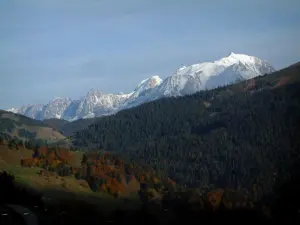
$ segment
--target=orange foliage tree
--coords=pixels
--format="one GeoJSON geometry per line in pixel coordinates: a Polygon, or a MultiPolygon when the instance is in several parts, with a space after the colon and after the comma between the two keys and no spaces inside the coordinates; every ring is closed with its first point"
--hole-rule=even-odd
{"type": "Polygon", "coordinates": [[[21,160],[21,165],[25,167],[30,167],[35,166],[34,160],[31,158],[25,158],[21,160]]]}
{"type": "Polygon", "coordinates": [[[216,208],[220,205],[224,192],[225,191],[221,189],[217,189],[217,190],[209,192],[207,195],[207,199],[209,204],[214,208],[216,208]]]}
{"type": "Polygon", "coordinates": [[[44,146],[43,146],[39,148],[38,151],[39,157],[42,157],[40,158],[45,157],[46,157],[46,156],[48,152],[48,148],[44,146]]]}

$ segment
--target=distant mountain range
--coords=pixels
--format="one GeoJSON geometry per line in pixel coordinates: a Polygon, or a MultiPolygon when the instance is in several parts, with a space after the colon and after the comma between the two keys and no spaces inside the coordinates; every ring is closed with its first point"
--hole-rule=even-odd
{"type": "Polygon", "coordinates": [[[106,94],[94,89],[90,90],[87,95],[79,100],[73,100],[69,98],[56,98],[52,100],[47,104],[34,104],[26,105],[20,108],[15,108],[7,109],[7,111],[20,114],[34,119],[41,120],[55,118],[71,121],[77,120],[83,118],[90,118],[113,114],[123,109],[129,108],[164,97],[181,96],[194,93],[203,90],[210,90],[222,86],[253,78],[257,76],[275,72],[275,69],[267,62],[256,57],[240,54],[230,53],[228,56],[213,62],[205,62],[188,66],[181,67],[172,75],[163,80],[158,76],[153,76],[142,81],[131,93],[125,94],[121,93],[117,94],[106,94]]]}

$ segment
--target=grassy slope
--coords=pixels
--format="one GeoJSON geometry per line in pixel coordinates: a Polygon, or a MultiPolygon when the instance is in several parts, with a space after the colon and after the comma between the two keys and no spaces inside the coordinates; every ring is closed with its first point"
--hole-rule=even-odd
{"type": "MultiPolygon", "coordinates": [[[[102,193],[94,193],[89,187],[86,181],[82,180],[77,180],[73,177],[66,177],[52,176],[49,177],[37,175],[41,168],[24,168],[20,166],[20,161],[22,157],[26,158],[31,157],[33,152],[27,149],[21,148],[19,150],[11,149],[4,145],[0,145],[0,171],[6,171],[15,176],[16,183],[20,186],[35,192],[40,193],[44,196],[51,199],[52,202],[61,204],[63,202],[74,202],[78,201],[93,205],[100,208],[102,212],[110,212],[119,209],[129,209],[128,207],[135,209],[140,207],[140,202],[136,195],[132,195],[130,201],[131,204],[126,203],[122,200],[113,198],[111,195],[102,193]]],[[[82,153],[78,152],[74,152],[74,159],[73,163],[74,166],[80,164],[82,153]]]]}
{"type": "Polygon", "coordinates": [[[47,124],[48,126],[53,128],[61,132],[66,136],[69,136],[73,134],[73,133],[86,128],[91,124],[95,123],[99,118],[90,118],[88,119],[82,119],[71,122],[61,119],[48,119],[43,121],[43,123],[47,124]]]}
{"type": "Polygon", "coordinates": [[[57,130],[61,130],[61,128],[65,125],[69,123],[69,121],[65,121],[67,120],[52,118],[54,119],[49,119],[43,120],[43,123],[47,124],[48,126],[53,128],[57,130]]]}
{"type": "Polygon", "coordinates": [[[10,136],[25,140],[31,139],[50,140],[62,140],[66,137],[59,132],[45,124],[40,121],[34,120],[30,118],[20,115],[0,110],[0,133],[4,133],[10,136]]]}

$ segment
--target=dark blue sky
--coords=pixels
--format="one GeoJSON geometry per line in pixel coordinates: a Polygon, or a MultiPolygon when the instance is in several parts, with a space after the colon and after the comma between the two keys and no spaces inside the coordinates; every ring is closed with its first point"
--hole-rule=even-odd
{"type": "Polygon", "coordinates": [[[1,0],[0,4],[0,72],[1,76],[0,89],[0,108],[16,107],[29,103],[46,103],[52,98],[57,96],[78,99],[93,87],[103,92],[130,92],[143,79],[156,74],[164,78],[170,75],[182,65],[215,60],[225,56],[232,52],[253,55],[269,61],[277,70],[300,60],[300,1],[296,0],[231,0],[226,1],[220,0],[109,0],[1,0]]]}

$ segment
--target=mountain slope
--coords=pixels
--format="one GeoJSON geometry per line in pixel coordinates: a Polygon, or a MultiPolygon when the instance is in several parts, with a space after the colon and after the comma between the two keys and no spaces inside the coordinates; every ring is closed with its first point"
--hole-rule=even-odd
{"type": "Polygon", "coordinates": [[[97,122],[100,118],[89,118],[85,119],[81,119],[70,122],[65,120],[59,119],[51,119],[43,120],[43,123],[47,124],[48,126],[57,130],[65,136],[70,136],[74,134],[76,132],[82,130],[86,128],[90,125],[97,122]]]}
{"type": "Polygon", "coordinates": [[[232,54],[215,62],[202,63],[180,68],[175,74],[165,80],[158,88],[158,96],[179,96],[194,93],[201,90],[208,90],[240,81],[250,79],[259,75],[268,74],[276,70],[266,62],[255,57],[239,54],[230,53],[232,54]]]}
{"type": "Polygon", "coordinates": [[[269,75],[262,76],[233,85],[182,97],[161,99],[134,108],[121,111],[115,115],[99,119],[97,123],[80,132],[73,136],[73,142],[76,146],[92,148],[97,147],[110,151],[118,152],[139,163],[148,165],[166,174],[179,183],[199,187],[213,186],[234,188],[241,187],[251,188],[253,184],[260,184],[265,192],[271,191],[275,183],[287,179],[292,171],[290,165],[298,163],[300,156],[298,149],[300,145],[299,139],[300,131],[300,66],[293,66],[269,75]]]}
{"type": "Polygon", "coordinates": [[[31,119],[31,118],[5,111],[0,110],[0,136],[3,136],[8,139],[15,138],[25,141],[29,141],[28,140],[42,143],[46,140],[50,142],[60,141],[65,139],[65,136],[61,134],[61,133],[50,127],[40,121],[31,119]]]}
{"type": "Polygon", "coordinates": [[[120,94],[105,94],[100,92],[96,90],[93,90],[89,91],[85,98],[83,98],[78,107],[76,110],[76,117],[72,120],[83,118],[88,118],[97,117],[103,115],[109,114],[116,110],[128,97],[128,95],[120,94]]]}
{"type": "Polygon", "coordinates": [[[44,105],[40,104],[36,104],[34,105],[26,105],[18,109],[14,108],[12,108],[8,110],[7,111],[23,115],[34,119],[38,119],[38,120],[42,118],[42,114],[44,105]]]}
{"type": "Polygon", "coordinates": [[[40,116],[44,119],[56,118],[60,119],[62,116],[65,110],[68,109],[68,108],[72,102],[73,101],[69,98],[55,98],[52,100],[46,105],[43,108],[42,116],[40,116]]]}
{"type": "Polygon", "coordinates": [[[54,119],[47,119],[42,121],[42,122],[50,127],[51,127],[59,131],[60,131],[62,127],[64,127],[66,124],[71,123],[69,121],[60,119],[52,118],[54,119]]]}
{"type": "Polygon", "coordinates": [[[106,94],[96,90],[90,90],[85,97],[74,101],[68,98],[56,98],[45,105],[29,105],[18,109],[14,108],[7,110],[17,113],[28,116],[32,118],[42,120],[52,118],[60,118],[71,121],[83,118],[88,118],[99,117],[105,115],[113,114],[121,110],[139,105],[143,103],[164,97],[181,96],[194,93],[203,90],[207,90],[241,81],[250,79],[257,76],[271,73],[275,71],[273,67],[265,61],[261,60],[256,57],[232,53],[230,55],[214,62],[205,62],[183,67],[177,70],[177,72],[163,80],[158,76],[154,76],[144,80],[137,86],[133,92],[126,94],[106,94]]]}

